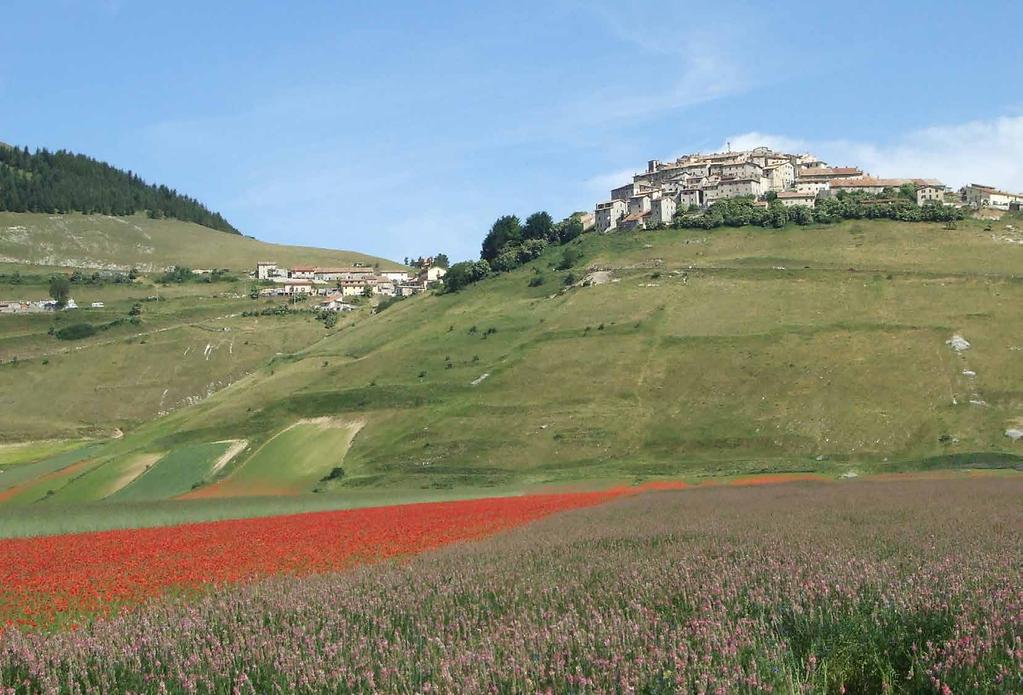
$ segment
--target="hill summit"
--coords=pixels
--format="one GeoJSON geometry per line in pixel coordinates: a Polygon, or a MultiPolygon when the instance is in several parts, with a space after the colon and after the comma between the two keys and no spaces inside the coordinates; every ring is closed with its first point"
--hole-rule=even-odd
{"type": "Polygon", "coordinates": [[[24,149],[0,144],[0,211],[53,213],[76,212],[122,216],[143,212],[155,219],[170,218],[196,223],[208,228],[234,234],[241,233],[219,213],[214,212],[198,201],[163,185],[148,184],[133,172],[122,170],[87,156],[62,150],[53,152],[38,148],[34,153],[24,149]]]}

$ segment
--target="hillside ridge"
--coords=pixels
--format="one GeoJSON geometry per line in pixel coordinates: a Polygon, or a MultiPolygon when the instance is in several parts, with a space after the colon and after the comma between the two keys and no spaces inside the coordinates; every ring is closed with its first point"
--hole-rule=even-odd
{"type": "MultiPolygon", "coordinates": [[[[516,269],[488,276],[458,292],[413,296],[370,318],[341,320],[313,345],[273,357],[267,364],[201,402],[135,428],[104,451],[115,472],[140,456],[235,439],[247,439],[251,448],[215,474],[181,481],[200,489],[234,477],[231,489],[258,478],[252,452],[301,420],[328,417],[366,422],[342,458],[313,455],[323,449],[314,430],[289,439],[289,455],[258,490],[289,489],[288,465],[306,461],[296,473],[321,492],[351,494],[368,489],[405,490],[491,489],[503,486],[772,473],[864,474],[934,467],[1016,466],[1023,460],[1023,449],[1006,433],[1023,423],[1023,364],[1016,358],[1023,292],[1018,269],[1023,247],[1014,216],[989,229],[986,221],[964,220],[953,230],[939,223],[858,220],[776,229],[666,230],[604,235],[586,234],[569,242],[570,259],[555,245],[516,269]],[[959,351],[953,337],[962,336],[971,346],[959,351]]],[[[25,362],[17,368],[42,378],[47,368],[25,362]]]]}
{"type": "Polygon", "coordinates": [[[53,213],[76,212],[124,216],[143,212],[156,219],[169,217],[198,224],[209,229],[236,234],[241,233],[219,213],[210,210],[199,201],[164,185],[149,184],[132,171],[125,171],[91,157],[61,149],[55,152],[7,146],[0,148],[0,211],[53,213]]]}

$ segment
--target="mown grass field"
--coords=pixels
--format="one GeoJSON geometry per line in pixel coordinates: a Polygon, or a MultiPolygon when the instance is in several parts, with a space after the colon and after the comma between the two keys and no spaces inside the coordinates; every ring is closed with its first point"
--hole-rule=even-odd
{"type": "MultiPolygon", "coordinates": [[[[777,472],[863,475],[915,469],[1020,467],[1023,451],[1005,432],[1023,422],[1022,241],[1007,225],[1023,226],[1009,216],[997,222],[965,221],[952,231],[937,224],[853,221],[827,227],[653,232],[584,237],[577,243],[582,258],[569,270],[556,270],[561,248],[512,273],[496,276],[454,295],[426,295],[400,302],[377,316],[346,319],[332,332],[314,324],[319,340],[299,339],[253,355],[246,374],[192,406],[178,408],[151,422],[134,421],[124,438],[106,443],[101,456],[115,460],[244,438],[249,447],[192,494],[218,494],[240,479],[256,496],[272,489],[347,497],[364,491],[449,492],[664,478],[689,480],[777,472]],[[334,443],[319,450],[318,433],[303,429],[265,449],[274,435],[312,417],[364,423],[346,451],[334,443]],[[593,268],[610,270],[614,281],[594,287],[566,286],[566,275],[580,281],[593,268]],[[288,466],[312,451],[317,475],[300,476],[288,466]],[[958,333],[972,344],[959,353],[946,342],[958,333]],[[335,466],[344,470],[328,482],[319,482],[335,466]]],[[[194,351],[212,341],[184,337],[164,354],[160,369],[177,369],[169,382],[190,377],[194,351]]],[[[99,390],[74,387],[64,398],[82,398],[80,412],[99,390]]],[[[162,384],[149,386],[150,410],[155,409],[162,384]]],[[[137,380],[124,379],[123,392],[135,394],[137,380]]],[[[180,493],[180,485],[168,485],[166,499],[180,493]]]]}
{"type": "Polygon", "coordinates": [[[194,224],[173,219],[153,220],[144,215],[117,217],[71,213],[62,215],[0,212],[0,260],[42,266],[89,268],[119,268],[125,270],[135,267],[143,271],[162,270],[169,266],[183,265],[195,268],[228,268],[238,271],[251,271],[257,261],[268,260],[283,264],[303,264],[327,266],[346,266],[356,262],[396,267],[392,262],[355,252],[271,244],[243,236],[216,231],[194,224]]]}

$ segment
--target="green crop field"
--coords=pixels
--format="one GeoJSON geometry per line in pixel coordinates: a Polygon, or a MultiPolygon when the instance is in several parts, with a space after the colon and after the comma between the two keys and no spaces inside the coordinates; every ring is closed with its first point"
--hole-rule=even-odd
{"type": "Polygon", "coordinates": [[[311,491],[316,484],[342,463],[346,453],[361,424],[332,421],[329,417],[296,422],[272,437],[227,478],[198,493],[221,497],[250,496],[269,496],[283,494],[298,494],[311,491]]]}
{"type": "Polygon", "coordinates": [[[97,451],[100,445],[96,444],[83,446],[79,444],[76,448],[64,451],[33,462],[11,467],[5,467],[0,474],[0,500],[3,500],[3,493],[48,476],[52,476],[69,467],[87,458],[97,451]]]}
{"type": "Polygon", "coordinates": [[[115,500],[133,501],[167,499],[186,493],[213,473],[213,468],[219,457],[227,451],[231,442],[217,442],[180,447],[162,458],[158,462],[129,484],[122,488],[111,497],[115,500]]]}
{"type": "MultiPolygon", "coordinates": [[[[187,496],[318,492],[319,505],[348,504],[362,494],[452,494],[663,478],[699,479],[759,473],[812,472],[831,477],[938,468],[1019,468],[1023,462],[1023,447],[1005,434],[1023,422],[1023,339],[1017,329],[1023,318],[1023,247],[1006,218],[999,222],[963,221],[953,231],[938,224],[860,220],[825,226],[673,231],[584,236],[576,242],[581,258],[568,270],[555,270],[563,250],[554,247],[534,263],[451,294],[414,296],[373,317],[365,312],[329,331],[309,319],[287,317],[311,330],[253,353],[235,381],[153,418],[162,390],[207,365],[193,356],[212,341],[192,325],[167,331],[144,346],[126,340],[109,344],[120,365],[99,374],[99,366],[81,361],[57,380],[40,379],[35,389],[17,389],[17,403],[0,403],[17,420],[30,412],[37,424],[67,418],[73,429],[23,428],[49,438],[117,425],[126,433],[102,448],[102,460],[137,463],[139,456],[172,454],[110,499],[112,509],[152,475],[146,495],[172,497],[195,484],[202,447],[229,440],[246,440],[248,448],[187,496]],[[355,437],[343,430],[322,439],[294,423],[316,417],[363,425],[355,437]],[[132,350],[155,349],[167,341],[165,352],[153,352],[151,378],[134,378],[132,350]],[[102,380],[147,405],[118,416],[118,398],[105,396],[102,380]],[[52,416],[61,383],[73,408],[52,416]],[[957,334],[971,343],[959,352],[949,342],[957,334]],[[604,284],[580,282],[599,269],[604,284]]],[[[98,499],[100,467],[50,495],[46,507],[71,499],[98,499]]],[[[245,329],[264,340],[279,334],[239,318],[193,322],[231,328],[217,340],[239,339],[245,329]]],[[[18,370],[42,373],[70,355],[61,354],[39,363],[0,367],[0,383],[18,370]]],[[[209,295],[188,295],[170,313],[208,310],[209,295]]],[[[202,373],[190,388],[212,377],[202,373]]]]}
{"type": "Polygon", "coordinates": [[[37,462],[46,458],[81,446],[80,442],[69,440],[44,440],[32,442],[22,442],[7,444],[0,444],[0,471],[15,466],[37,462]]]}

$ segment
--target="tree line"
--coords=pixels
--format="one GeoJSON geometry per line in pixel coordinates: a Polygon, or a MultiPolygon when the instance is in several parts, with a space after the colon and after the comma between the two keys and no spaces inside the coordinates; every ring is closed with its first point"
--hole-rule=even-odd
{"type": "Polygon", "coordinates": [[[198,201],[165,186],[148,184],[132,171],[126,172],[92,158],[62,150],[52,152],[41,148],[32,153],[26,148],[0,146],[0,211],[60,214],[74,211],[89,214],[120,216],[143,212],[156,219],[167,217],[198,224],[212,229],[237,234],[241,233],[218,213],[211,211],[198,201]]]}
{"type": "Polygon", "coordinates": [[[526,218],[524,225],[516,215],[504,215],[496,220],[485,237],[481,247],[480,260],[456,263],[451,266],[444,278],[445,291],[453,292],[482,279],[494,272],[507,272],[539,257],[549,246],[565,244],[582,235],[583,225],[577,213],[556,224],[550,214],[541,210],[526,218]]]}
{"type": "MultiPolygon", "coordinates": [[[[775,194],[768,194],[766,205],[758,204],[753,196],[723,199],[713,203],[705,209],[681,206],[670,224],[670,228],[694,228],[711,229],[725,226],[738,227],[748,225],[779,228],[788,225],[830,224],[849,219],[890,219],[904,221],[954,222],[965,217],[963,209],[937,204],[917,205],[916,188],[912,183],[899,188],[886,190],[879,195],[841,191],[834,197],[820,197],[813,208],[801,205],[785,207],[775,194]]],[[[445,291],[454,292],[496,273],[507,272],[538,258],[549,246],[566,244],[582,234],[583,228],[579,213],[556,224],[549,214],[541,211],[530,215],[523,224],[516,215],[505,215],[496,220],[483,240],[479,260],[452,264],[445,278],[445,291]]],[[[569,268],[574,261],[566,260],[571,249],[567,249],[558,269],[569,268]]]]}
{"type": "Polygon", "coordinates": [[[791,223],[799,225],[830,224],[849,219],[887,219],[906,221],[952,222],[963,219],[965,213],[959,208],[937,204],[916,205],[915,188],[911,184],[898,189],[890,189],[878,195],[840,191],[836,197],[819,198],[813,208],[801,205],[786,207],[776,197],[768,194],[768,206],[756,205],[752,196],[725,199],[714,202],[706,210],[680,209],[673,219],[672,227],[710,229],[723,226],[739,227],[748,225],[779,228],[791,223]]]}

